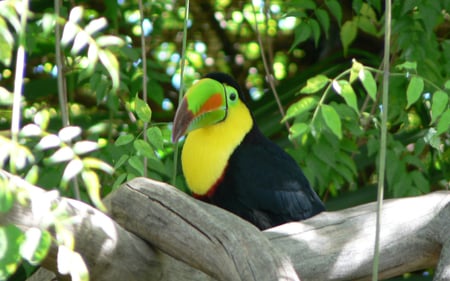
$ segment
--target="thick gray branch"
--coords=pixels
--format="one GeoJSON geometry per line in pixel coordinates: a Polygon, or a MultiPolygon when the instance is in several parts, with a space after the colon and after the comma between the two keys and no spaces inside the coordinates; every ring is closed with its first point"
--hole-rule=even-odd
{"type": "MultiPolygon", "coordinates": [[[[105,215],[82,203],[65,198],[55,197],[53,201],[64,204],[70,214],[76,214],[82,218],[80,224],[73,225],[71,230],[75,234],[77,249],[87,262],[91,275],[91,280],[200,280],[297,280],[297,275],[303,280],[369,280],[371,276],[375,221],[375,204],[368,204],[336,212],[324,213],[303,222],[288,224],[262,232],[236,217],[218,208],[195,200],[164,183],[138,178],[123,185],[106,200],[111,215],[122,227],[105,215]]],[[[449,238],[450,224],[450,192],[438,192],[423,196],[403,199],[386,200],[383,210],[381,240],[380,277],[385,278],[420,269],[436,267],[435,280],[449,280],[450,270],[449,238]]],[[[31,227],[42,227],[42,214],[34,213],[31,208],[16,205],[10,213],[0,215],[0,224],[13,223],[24,229],[31,227]]],[[[24,185],[31,193],[31,201],[37,201],[51,195],[36,187],[25,184],[18,178],[13,178],[17,185],[24,185]]],[[[55,259],[57,251],[55,246],[44,264],[47,269],[56,271],[55,259]]]]}

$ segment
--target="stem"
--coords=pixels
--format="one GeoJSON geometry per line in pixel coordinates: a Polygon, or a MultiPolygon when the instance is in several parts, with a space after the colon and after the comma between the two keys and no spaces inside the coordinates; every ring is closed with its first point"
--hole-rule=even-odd
{"type": "Polygon", "coordinates": [[[60,14],[61,0],[54,0],[54,7],[56,16],[55,31],[55,38],[56,36],[55,45],[55,52],[57,71],[57,76],[58,94],[61,113],[62,123],[63,128],[70,125],[69,117],[68,103],[67,94],[66,81],[65,76],[63,71],[64,67],[63,61],[63,57],[61,49],[61,27],[58,21],[60,14]]]}
{"type": "MultiPolygon", "coordinates": [[[[143,26],[144,16],[144,9],[142,0],[138,0],[140,15],[141,26],[140,24],[141,30],[141,37],[140,35],[141,43],[141,56],[143,72],[142,87],[143,91],[142,96],[143,94],[143,100],[147,105],[147,69],[146,50],[146,46],[144,30],[143,26]]],[[[143,162],[144,168],[144,172],[143,177],[147,177],[148,160],[145,156],[143,162]]],[[[143,139],[146,143],[147,141],[147,134],[148,122],[144,122],[144,128],[143,139]]]]}
{"type": "MultiPolygon", "coordinates": [[[[266,74],[266,78],[268,82],[278,106],[279,111],[283,119],[285,115],[285,112],[281,102],[275,86],[275,79],[273,74],[271,73],[268,61],[267,60],[264,49],[264,45],[262,41],[261,35],[259,31],[255,6],[254,6],[252,2],[252,7],[254,16],[255,24],[255,30],[260,48],[262,60],[266,74]]],[[[285,121],[284,123],[289,133],[290,127],[289,122],[285,121]]],[[[269,5],[269,2],[265,4],[269,5]]]]}
{"type": "Polygon", "coordinates": [[[374,281],[378,280],[379,262],[379,256],[381,224],[381,215],[383,203],[386,162],[386,157],[387,129],[388,109],[389,87],[389,67],[390,47],[391,25],[391,0],[385,0],[385,34],[384,47],[383,70],[382,103],[381,128],[380,156],[379,169],[378,189],[377,208],[376,227],[373,264],[372,280],[374,281]]]}
{"type": "MultiPolygon", "coordinates": [[[[180,104],[181,99],[183,98],[184,88],[184,71],[186,59],[186,49],[187,35],[187,31],[189,11],[189,0],[186,0],[186,5],[184,22],[182,43],[180,73],[180,84],[178,100],[178,104],[180,104]]],[[[171,183],[174,187],[176,185],[176,181],[178,161],[178,155],[179,147],[178,142],[175,143],[174,152],[174,159],[173,174],[172,178],[171,183]]]]}
{"type": "Polygon", "coordinates": [[[22,12],[20,16],[20,20],[21,26],[19,34],[19,45],[17,51],[15,72],[12,114],[11,127],[11,136],[13,147],[10,154],[11,158],[10,165],[10,169],[13,174],[17,171],[15,165],[17,157],[17,149],[15,148],[18,144],[18,137],[20,128],[21,110],[21,101],[23,89],[23,85],[25,64],[25,58],[26,28],[28,12],[28,0],[23,0],[22,3],[23,7],[22,12]]]}

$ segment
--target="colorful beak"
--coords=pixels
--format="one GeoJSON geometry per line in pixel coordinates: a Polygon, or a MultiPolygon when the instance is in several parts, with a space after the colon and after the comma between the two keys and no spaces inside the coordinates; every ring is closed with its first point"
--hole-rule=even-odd
{"type": "Polygon", "coordinates": [[[194,130],[212,125],[224,120],[227,114],[227,104],[224,86],[218,81],[208,78],[203,78],[189,89],[179,105],[174,118],[172,136],[172,142],[178,142],[179,138],[194,130]]]}

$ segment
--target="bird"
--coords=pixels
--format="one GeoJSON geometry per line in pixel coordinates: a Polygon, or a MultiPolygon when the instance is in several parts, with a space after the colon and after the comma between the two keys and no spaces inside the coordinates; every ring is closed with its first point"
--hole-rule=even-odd
{"type": "Polygon", "coordinates": [[[181,154],[181,166],[188,187],[194,197],[227,210],[263,230],[289,222],[307,219],[325,210],[324,204],[312,188],[296,161],[280,147],[263,135],[256,123],[239,84],[230,75],[220,72],[213,72],[204,76],[189,88],[180,102],[174,117],[172,132],[172,140],[175,144],[185,135],[184,143],[181,154]]]}

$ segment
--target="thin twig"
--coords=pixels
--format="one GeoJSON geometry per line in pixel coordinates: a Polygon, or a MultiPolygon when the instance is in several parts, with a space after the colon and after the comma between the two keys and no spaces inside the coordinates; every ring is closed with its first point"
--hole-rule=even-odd
{"type": "MultiPolygon", "coordinates": [[[[178,100],[178,104],[180,104],[182,97],[183,99],[184,87],[184,71],[186,59],[186,51],[187,33],[187,29],[189,13],[189,0],[186,0],[186,5],[184,22],[183,35],[182,43],[180,71],[180,84],[178,100]]],[[[174,187],[176,184],[176,180],[178,161],[178,156],[179,146],[177,141],[176,139],[176,143],[174,145],[174,159],[173,174],[171,183],[174,187]]]]}
{"type": "MultiPolygon", "coordinates": [[[[11,138],[14,146],[18,145],[18,137],[20,128],[21,112],[21,101],[22,97],[24,76],[25,64],[25,55],[26,33],[26,28],[28,12],[28,0],[23,0],[22,3],[23,7],[22,12],[20,16],[20,20],[21,26],[19,33],[19,45],[17,50],[16,63],[14,83],[13,104],[12,110],[11,131],[11,138]]],[[[16,171],[17,149],[13,148],[11,151],[10,171],[14,174],[16,171]]]]}
{"type": "Polygon", "coordinates": [[[55,29],[55,38],[56,36],[55,45],[55,52],[57,71],[57,76],[58,94],[61,114],[62,122],[63,127],[69,126],[70,122],[69,115],[67,93],[66,82],[66,78],[64,74],[64,66],[63,57],[61,49],[61,27],[58,21],[60,14],[61,0],[54,0],[54,6],[56,18],[55,29]]]}
{"type": "MultiPolygon", "coordinates": [[[[257,18],[257,14],[255,6],[252,3],[253,15],[254,13],[255,27],[255,32],[257,36],[263,62],[264,67],[266,74],[266,80],[267,80],[272,91],[275,99],[278,106],[279,111],[283,119],[285,115],[285,112],[283,106],[281,102],[275,86],[275,80],[274,76],[271,72],[270,69],[269,64],[266,57],[264,47],[262,40],[261,35],[259,31],[257,18]]],[[[284,123],[289,133],[290,127],[289,122],[285,121],[284,123]]],[[[268,3],[265,4],[269,5],[268,3]]]]}
{"type": "Polygon", "coordinates": [[[390,51],[391,21],[391,0],[385,0],[385,28],[384,49],[383,68],[384,72],[383,74],[382,97],[381,134],[379,167],[378,188],[377,208],[376,227],[373,264],[372,280],[374,281],[378,280],[380,242],[381,222],[381,216],[384,193],[384,187],[386,164],[387,137],[388,105],[389,91],[390,51]]]}
{"type": "MultiPolygon", "coordinates": [[[[138,3],[139,3],[140,19],[141,37],[140,35],[141,43],[141,54],[142,66],[143,70],[142,89],[143,100],[147,105],[147,78],[148,80],[147,73],[146,46],[145,37],[143,24],[144,20],[144,8],[142,0],[139,0],[138,3]]],[[[144,167],[144,172],[143,176],[147,178],[148,161],[147,157],[144,157],[143,163],[144,167]]],[[[148,122],[144,122],[144,128],[143,139],[146,143],[147,141],[147,134],[148,122]]]]}

